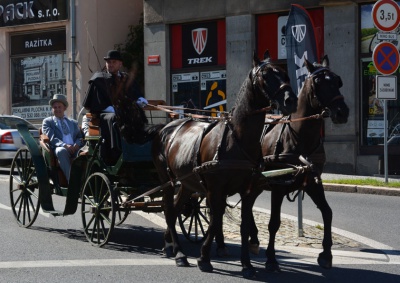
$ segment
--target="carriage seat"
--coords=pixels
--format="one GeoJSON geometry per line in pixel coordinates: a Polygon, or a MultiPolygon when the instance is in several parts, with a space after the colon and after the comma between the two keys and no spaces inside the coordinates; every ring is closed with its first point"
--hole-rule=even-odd
{"type": "Polygon", "coordinates": [[[100,119],[97,114],[93,113],[86,113],[84,120],[87,124],[86,126],[83,126],[84,134],[87,136],[100,136],[100,119]]]}
{"type": "Polygon", "coordinates": [[[68,183],[66,178],[63,172],[60,167],[56,156],[50,146],[50,141],[48,136],[42,132],[42,128],[39,128],[39,143],[42,149],[43,149],[45,153],[43,154],[48,164],[51,168],[55,168],[57,173],[59,184],[62,187],[67,187],[68,183]]]}

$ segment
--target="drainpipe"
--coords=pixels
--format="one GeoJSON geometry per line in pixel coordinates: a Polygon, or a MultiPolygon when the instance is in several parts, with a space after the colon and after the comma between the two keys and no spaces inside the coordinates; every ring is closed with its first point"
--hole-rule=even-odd
{"type": "Polygon", "coordinates": [[[72,72],[71,71],[72,79],[72,117],[73,119],[77,119],[76,106],[77,102],[76,101],[76,64],[75,66],[76,60],[76,23],[75,0],[70,0],[70,8],[71,16],[70,20],[71,34],[71,42],[72,72]]]}

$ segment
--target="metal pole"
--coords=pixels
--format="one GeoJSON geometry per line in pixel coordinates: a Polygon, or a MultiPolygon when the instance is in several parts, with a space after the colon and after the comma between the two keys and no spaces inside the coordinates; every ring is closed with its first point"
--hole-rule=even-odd
{"type": "Polygon", "coordinates": [[[71,43],[72,71],[71,76],[72,74],[72,115],[73,119],[77,119],[77,115],[76,106],[77,105],[76,98],[76,64],[75,66],[76,58],[76,22],[75,24],[76,19],[75,4],[75,0],[71,0],[70,2],[71,6],[70,8],[71,14],[71,18],[70,22],[71,26],[71,43]]]}
{"type": "Polygon", "coordinates": [[[303,223],[302,206],[303,192],[301,189],[298,196],[298,235],[299,237],[303,237],[304,236],[303,231],[303,223]]]}
{"type": "Polygon", "coordinates": [[[388,149],[387,140],[388,132],[387,113],[387,99],[384,99],[384,165],[385,183],[388,183],[388,149]]]}

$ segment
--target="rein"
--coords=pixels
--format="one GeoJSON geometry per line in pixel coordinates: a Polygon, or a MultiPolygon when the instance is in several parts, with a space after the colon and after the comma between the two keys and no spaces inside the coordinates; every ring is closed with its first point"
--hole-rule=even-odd
{"type": "Polygon", "coordinates": [[[315,120],[327,118],[329,117],[326,110],[323,110],[321,114],[317,114],[305,117],[304,117],[293,119],[288,118],[283,120],[284,116],[274,116],[270,115],[266,116],[266,118],[276,120],[276,119],[280,119],[279,121],[265,122],[265,124],[287,124],[293,122],[297,122],[306,120],[310,120],[314,119],[315,120]]]}
{"type": "MultiPolygon", "coordinates": [[[[149,106],[168,113],[171,115],[176,115],[183,114],[172,110],[170,109],[179,110],[184,110],[197,111],[214,113],[216,113],[208,110],[202,110],[190,108],[178,107],[161,105],[157,105],[147,104],[149,106]]],[[[222,120],[226,120],[231,117],[231,116],[230,112],[224,112],[217,112],[223,114],[221,117],[214,117],[205,115],[188,113],[183,113],[184,116],[196,119],[202,119],[219,121],[222,120]]],[[[250,114],[248,115],[254,115],[260,113],[267,112],[276,108],[272,106],[268,106],[254,111],[250,114]]]]}

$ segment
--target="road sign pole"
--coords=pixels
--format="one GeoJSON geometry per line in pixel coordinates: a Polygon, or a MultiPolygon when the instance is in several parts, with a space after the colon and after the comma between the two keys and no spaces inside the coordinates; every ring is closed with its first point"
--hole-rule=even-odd
{"type": "Polygon", "coordinates": [[[388,146],[387,141],[388,131],[387,112],[387,101],[388,100],[384,99],[384,169],[385,179],[385,183],[388,183],[388,146]]]}

